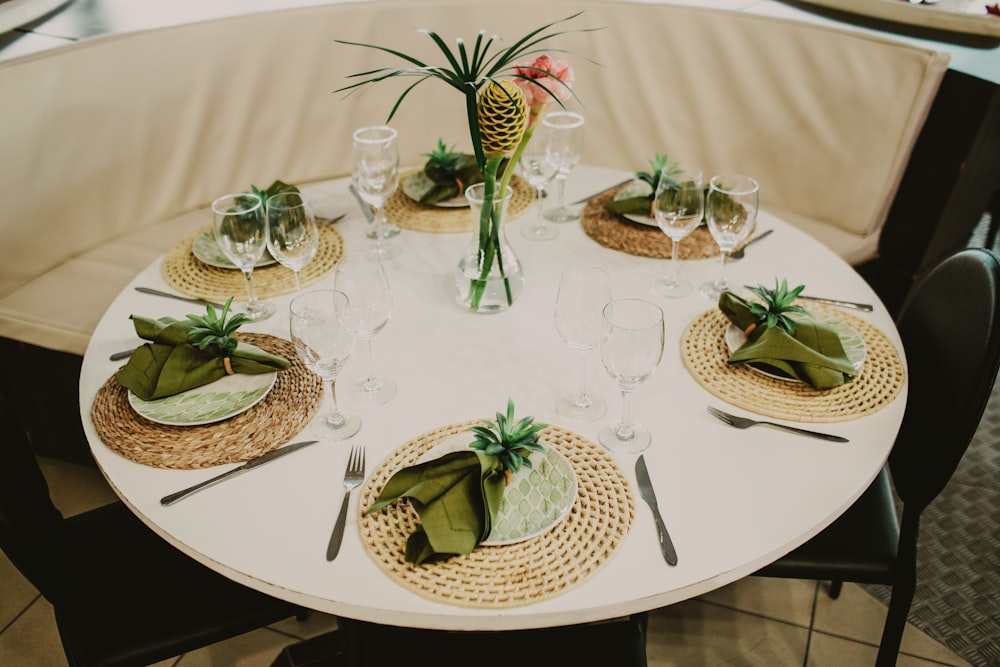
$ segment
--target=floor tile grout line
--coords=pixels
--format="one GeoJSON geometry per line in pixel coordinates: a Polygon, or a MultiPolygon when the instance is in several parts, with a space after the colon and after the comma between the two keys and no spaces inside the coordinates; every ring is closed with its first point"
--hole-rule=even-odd
{"type": "Polygon", "coordinates": [[[42,598],[41,593],[36,593],[36,596],[22,609],[13,617],[9,623],[2,628],[0,628],[0,635],[1,635],[14,625],[18,620],[22,618],[27,611],[42,598]]]}
{"type": "Polygon", "coordinates": [[[751,611],[727,604],[706,600],[696,599],[691,601],[711,606],[736,612],[742,614],[786,625],[792,627],[805,630],[809,629],[807,625],[757,612],[751,611]]]}

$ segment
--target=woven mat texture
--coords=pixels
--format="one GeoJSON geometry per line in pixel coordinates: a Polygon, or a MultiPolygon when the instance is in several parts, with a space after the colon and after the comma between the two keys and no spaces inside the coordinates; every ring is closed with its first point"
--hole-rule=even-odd
{"type": "Polygon", "coordinates": [[[421,455],[449,437],[465,430],[478,421],[468,421],[439,428],[424,434],[398,448],[374,470],[362,489],[359,505],[359,528],[363,544],[371,557],[391,579],[426,599],[467,607],[499,609],[525,605],[554,597],[584,582],[612,557],[629,532],[634,515],[634,501],[623,473],[605,450],[567,431],[551,426],[540,432],[539,439],[555,448],[570,461],[578,480],[577,498],[568,515],[548,532],[520,543],[502,546],[481,546],[472,553],[428,565],[416,566],[405,562],[403,558],[406,540],[420,522],[415,511],[405,500],[370,516],[365,514],[391,476],[404,467],[415,464],[421,455]]]}
{"type": "Polygon", "coordinates": [[[829,422],[846,421],[875,412],[894,400],[901,389],[904,373],[901,359],[891,341],[879,330],[866,321],[843,312],[830,311],[810,305],[811,309],[829,312],[853,328],[866,343],[867,355],[859,373],[853,381],[829,390],[817,390],[804,383],[792,382],[767,376],[747,366],[732,366],[727,363],[730,353],[725,341],[725,331],[730,323],[718,308],[707,310],[692,322],[682,336],[682,359],[696,381],[714,395],[732,404],[763,415],[800,422],[829,422]]]}
{"type": "MultiPolygon", "coordinates": [[[[633,222],[604,208],[604,204],[611,200],[618,191],[626,186],[622,186],[593,197],[584,207],[581,217],[581,223],[585,233],[603,246],[635,255],[660,259],[672,258],[673,242],[657,227],[633,222]]],[[[720,253],[718,246],[706,227],[700,226],[679,243],[679,260],[719,257],[720,253]]]]}
{"type": "MultiPolygon", "coordinates": [[[[193,297],[224,303],[230,297],[234,297],[234,301],[245,301],[247,293],[246,280],[240,270],[214,267],[204,263],[195,257],[192,251],[193,242],[208,229],[203,229],[179,243],[165,256],[161,266],[161,273],[166,282],[180,292],[193,297]]],[[[331,223],[317,223],[320,232],[318,249],[315,256],[299,273],[300,280],[304,288],[317,282],[334,268],[344,252],[344,239],[331,223]]],[[[295,292],[294,272],[277,263],[265,267],[255,268],[251,275],[255,293],[260,300],[295,292]]]]}
{"type": "MultiPolygon", "coordinates": [[[[445,233],[471,232],[474,227],[471,213],[469,207],[458,207],[454,208],[427,206],[413,200],[398,188],[386,203],[384,207],[386,219],[403,229],[420,232],[445,233]]],[[[510,183],[514,193],[505,217],[505,222],[510,222],[523,214],[534,201],[534,190],[526,181],[518,176],[513,176],[510,183]]],[[[413,173],[413,171],[401,176],[401,181],[413,173]]]]}
{"type": "Polygon", "coordinates": [[[306,427],[320,405],[324,390],[322,381],[302,364],[290,342],[265,334],[239,333],[237,338],[290,361],[290,368],[279,372],[274,387],[260,402],[244,412],[221,422],[199,426],[172,426],[152,422],[137,414],[129,404],[126,390],[111,377],[103,385],[95,398],[91,413],[98,435],[110,449],[137,463],[161,468],[194,469],[249,460],[279,447],[306,427]]]}

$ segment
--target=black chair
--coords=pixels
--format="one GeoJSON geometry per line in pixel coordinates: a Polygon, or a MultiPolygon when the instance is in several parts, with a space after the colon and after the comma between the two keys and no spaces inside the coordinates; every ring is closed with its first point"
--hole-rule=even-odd
{"type": "Polygon", "coordinates": [[[763,576],[833,581],[829,595],[837,598],[843,581],[891,585],[891,599],[881,640],[876,666],[894,666],[916,587],[916,558],[920,515],[946,486],[975,433],[997,377],[1000,360],[1000,258],[984,249],[965,249],[954,254],[932,269],[915,287],[896,320],[908,361],[909,391],[903,421],[886,466],[859,500],[830,526],[808,542],[755,574],[763,576]],[[889,477],[902,504],[902,516],[898,519],[889,477]]]}
{"type": "Polygon", "coordinates": [[[268,596],[225,578],[183,554],[147,528],[127,507],[118,502],[65,519],[50,500],[48,488],[23,430],[10,412],[6,398],[0,395],[0,549],[52,605],[64,650],[70,666],[144,666],[304,613],[297,606],[268,596]]]}

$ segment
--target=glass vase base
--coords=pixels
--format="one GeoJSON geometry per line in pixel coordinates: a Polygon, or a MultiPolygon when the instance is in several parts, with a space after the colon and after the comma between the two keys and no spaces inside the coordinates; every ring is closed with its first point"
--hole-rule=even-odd
{"type": "Polygon", "coordinates": [[[613,453],[632,455],[639,454],[648,448],[651,442],[651,434],[636,424],[632,424],[626,429],[620,424],[613,424],[604,428],[599,432],[598,437],[600,444],[613,453]],[[622,432],[628,432],[628,437],[622,437],[622,432]]]}
{"type": "Polygon", "coordinates": [[[464,309],[479,313],[495,313],[504,311],[510,308],[522,292],[524,281],[519,264],[515,265],[517,270],[504,276],[494,271],[484,280],[480,280],[475,255],[460,264],[455,275],[456,303],[464,309]]]}
{"type": "Polygon", "coordinates": [[[318,418],[314,419],[310,427],[311,433],[321,440],[326,441],[347,440],[359,432],[362,424],[360,417],[356,415],[341,414],[343,421],[339,423],[334,423],[330,421],[330,415],[323,415],[318,418]]]}

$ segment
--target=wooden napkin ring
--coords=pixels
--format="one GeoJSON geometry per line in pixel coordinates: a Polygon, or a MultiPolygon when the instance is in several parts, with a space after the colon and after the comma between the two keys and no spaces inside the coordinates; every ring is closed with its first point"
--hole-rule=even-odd
{"type": "Polygon", "coordinates": [[[750,334],[757,328],[758,324],[759,323],[755,322],[749,325],[744,331],[745,336],[749,339],[750,334]]]}
{"type": "Polygon", "coordinates": [[[224,365],[227,375],[232,375],[236,374],[231,365],[230,357],[226,356],[227,357],[223,357],[223,361],[224,365]]]}

